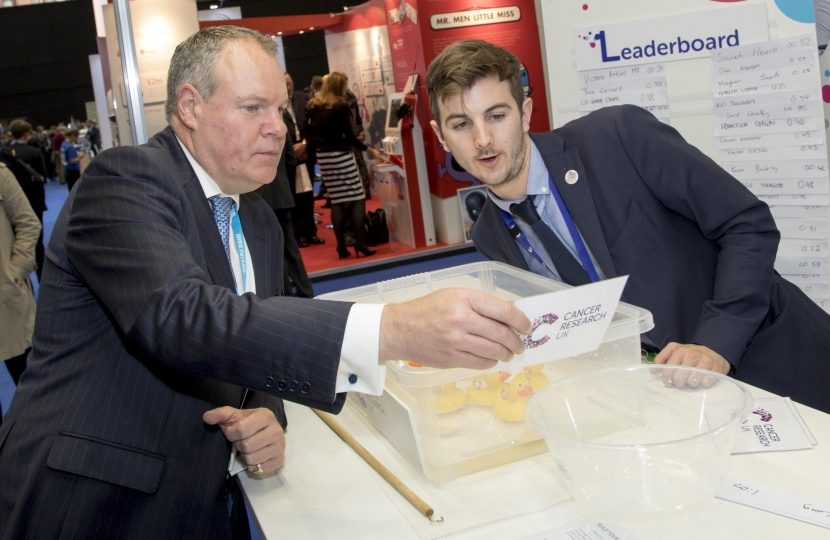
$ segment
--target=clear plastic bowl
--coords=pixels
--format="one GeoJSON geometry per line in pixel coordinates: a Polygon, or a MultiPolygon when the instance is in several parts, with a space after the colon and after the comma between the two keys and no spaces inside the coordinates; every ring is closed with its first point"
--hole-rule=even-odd
{"type": "Polygon", "coordinates": [[[675,366],[637,365],[596,370],[561,379],[531,397],[525,411],[525,419],[530,427],[544,438],[570,493],[581,509],[596,516],[625,525],[646,527],[684,520],[705,509],[713,500],[723,481],[735,434],[739,424],[752,412],[753,398],[744,386],[729,377],[705,370],[675,366]],[[664,384],[663,377],[674,380],[679,371],[700,382],[713,383],[708,387],[678,387],[674,384],[664,384]]]}

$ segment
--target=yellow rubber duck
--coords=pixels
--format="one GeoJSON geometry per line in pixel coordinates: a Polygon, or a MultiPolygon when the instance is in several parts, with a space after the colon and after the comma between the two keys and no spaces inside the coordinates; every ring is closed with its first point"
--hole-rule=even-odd
{"type": "Polygon", "coordinates": [[[528,383],[532,386],[536,393],[549,384],[549,379],[542,372],[544,365],[542,364],[526,367],[524,372],[528,383]]]}
{"type": "Polygon", "coordinates": [[[499,371],[486,374],[480,377],[475,378],[471,384],[467,387],[467,394],[469,401],[479,406],[492,407],[495,403],[500,391],[508,386],[504,381],[512,375],[508,372],[504,371],[499,371]]]}
{"type": "Polygon", "coordinates": [[[467,394],[463,391],[457,388],[454,382],[435,387],[436,394],[435,409],[438,414],[447,414],[461,409],[467,403],[467,394]]]}
{"type": "Polygon", "coordinates": [[[530,396],[534,390],[532,386],[527,383],[527,377],[516,376],[507,388],[501,390],[494,406],[494,412],[497,417],[503,420],[511,422],[524,422],[524,410],[530,396]]]}

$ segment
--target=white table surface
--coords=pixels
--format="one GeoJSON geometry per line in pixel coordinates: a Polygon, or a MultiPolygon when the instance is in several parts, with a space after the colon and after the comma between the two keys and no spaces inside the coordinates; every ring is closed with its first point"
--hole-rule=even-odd
{"type": "MultiPolygon", "coordinates": [[[[419,538],[376,483],[383,480],[308,408],[286,402],[289,424],[285,465],[279,473],[263,478],[242,472],[241,484],[264,538],[319,539],[329,538],[394,539],[414,539],[419,538]]],[[[830,501],[830,415],[796,403],[797,409],[819,444],[808,450],[742,454],[730,456],[728,475],[758,482],[803,495],[830,501]]],[[[678,525],[656,529],[627,529],[641,540],[673,539],[738,540],[830,539],[830,530],[722,500],[717,498],[709,510],[696,518],[678,525]]],[[[547,510],[507,520],[451,537],[455,539],[503,538],[518,539],[587,519],[570,499],[547,510]]],[[[754,398],[777,397],[767,392],[750,387],[754,398]]]]}

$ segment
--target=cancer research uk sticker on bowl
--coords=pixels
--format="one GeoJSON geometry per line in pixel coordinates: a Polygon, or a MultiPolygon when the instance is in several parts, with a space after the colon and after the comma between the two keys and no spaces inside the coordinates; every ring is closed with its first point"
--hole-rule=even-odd
{"type": "Polygon", "coordinates": [[[769,35],[766,3],[759,2],[648,19],[644,19],[612,24],[598,24],[574,30],[577,70],[582,71],[650,63],[708,57],[712,50],[720,49],[769,40],[769,35]]]}
{"type": "Polygon", "coordinates": [[[522,337],[526,352],[520,358],[516,358],[511,365],[521,365],[548,362],[592,351],[598,348],[613,317],[628,277],[624,276],[564,290],[519,300],[514,303],[533,323],[533,332],[529,335],[522,337]]]}

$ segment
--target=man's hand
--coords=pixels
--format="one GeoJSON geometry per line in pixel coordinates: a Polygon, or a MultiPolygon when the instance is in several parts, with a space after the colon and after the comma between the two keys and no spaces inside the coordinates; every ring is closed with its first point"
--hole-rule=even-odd
{"type": "Polygon", "coordinates": [[[361,141],[365,141],[365,132],[360,132],[356,137],[361,141]]]}
{"type": "MultiPolygon", "coordinates": [[[[655,357],[654,364],[678,365],[701,368],[728,375],[731,365],[724,357],[705,346],[692,344],[683,344],[671,342],[655,357]]],[[[663,384],[676,386],[682,388],[686,386],[707,388],[715,383],[715,378],[708,375],[702,377],[697,373],[681,370],[674,370],[673,374],[667,370],[663,370],[663,384]]]]}
{"type": "Polygon", "coordinates": [[[283,465],[285,448],[284,432],[271,410],[263,408],[241,410],[226,406],[205,412],[202,419],[206,424],[219,426],[226,437],[243,457],[249,471],[254,472],[259,464],[266,473],[274,472],[283,465]]]}
{"type": "Polygon", "coordinates": [[[445,289],[406,303],[389,305],[383,309],[380,333],[380,361],[399,359],[411,360],[424,365],[443,368],[460,367],[480,369],[491,368],[498,361],[508,361],[516,354],[521,354],[525,349],[517,333],[529,334],[532,329],[530,320],[512,304],[469,289],[445,289]]]}

